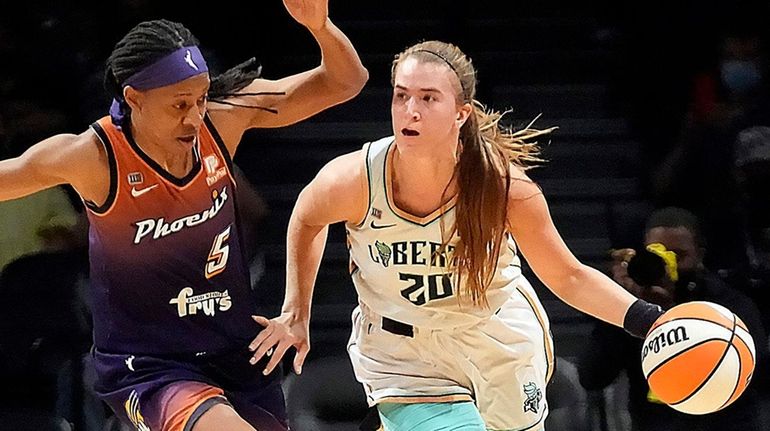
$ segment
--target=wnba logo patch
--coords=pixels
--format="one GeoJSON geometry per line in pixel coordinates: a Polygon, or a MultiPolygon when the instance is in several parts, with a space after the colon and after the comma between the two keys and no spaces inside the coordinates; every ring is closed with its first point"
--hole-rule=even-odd
{"type": "Polygon", "coordinates": [[[134,172],[128,174],[127,178],[129,185],[138,185],[143,183],[143,174],[140,172],[134,172]]]}
{"type": "Polygon", "coordinates": [[[150,431],[150,428],[146,424],[142,415],[140,412],[140,406],[137,392],[134,389],[129,396],[128,400],[125,402],[124,407],[128,418],[135,427],[137,431],[150,431]]]}

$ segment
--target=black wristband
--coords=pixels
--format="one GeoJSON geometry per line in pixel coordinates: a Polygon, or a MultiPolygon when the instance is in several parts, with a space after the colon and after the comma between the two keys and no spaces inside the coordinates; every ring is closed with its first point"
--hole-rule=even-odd
{"type": "Polygon", "coordinates": [[[637,299],[629,308],[624,318],[623,327],[628,333],[636,337],[644,339],[653,324],[664,312],[660,306],[645,301],[641,299],[637,299]]]}

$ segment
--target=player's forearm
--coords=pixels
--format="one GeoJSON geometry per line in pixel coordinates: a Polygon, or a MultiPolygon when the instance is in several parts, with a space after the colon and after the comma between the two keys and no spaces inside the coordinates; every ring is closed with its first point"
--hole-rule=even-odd
{"type": "Polygon", "coordinates": [[[287,254],[286,297],[281,311],[295,314],[296,318],[306,320],[310,318],[311,302],[315,282],[324,250],[328,232],[328,226],[309,226],[304,224],[293,215],[289,223],[287,238],[287,254]]]}
{"type": "Polygon", "coordinates": [[[578,269],[555,286],[550,286],[553,292],[566,303],[579,310],[618,327],[623,327],[624,319],[627,311],[636,298],[608,277],[597,270],[582,264],[578,269]]]}
{"type": "Polygon", "coordinates": [[[310,30],[319,45],[322,53],[322,62],[320,69],[330,86],[337,88],[344,92],[347,96],[352,97],[362,89],[368,79],[368,71],[363,65],[355,49],[345,34],[340,30],[327,18],[326,25],[318,29],[310,30]]]}

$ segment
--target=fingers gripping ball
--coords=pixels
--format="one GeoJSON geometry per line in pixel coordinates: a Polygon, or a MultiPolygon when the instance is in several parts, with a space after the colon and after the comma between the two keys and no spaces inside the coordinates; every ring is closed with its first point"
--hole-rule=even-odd
{"type": "Polygon", "coordinates": [[[756,356],[754,342],[744,323],[728,309],[720,305],[708,302],[689,302],[674,307],[658,318],[649,331],[642,348],[642,370],[653,394],[674,409],[688,414],[707,414],[721,409],[731,404],[743,393],[750,381],[754,370],[756,356]]]}

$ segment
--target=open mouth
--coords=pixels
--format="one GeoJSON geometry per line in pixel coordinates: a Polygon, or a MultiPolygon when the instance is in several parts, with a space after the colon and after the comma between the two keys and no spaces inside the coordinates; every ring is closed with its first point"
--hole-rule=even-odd
{"type": "Polygon", "coordinates": [[[401,130],[401,133],[405,136],[419,136],[420,134],[418,131],[406,128],[405,128],[401,130]]]}
{"type": "Polygon", "coordinates": [[[195,141],[196,137],[195,135],[191,135],[189,136],[185,136],[177,138],[177,139],[183,143],[188,145],[192,145],[195,141]]]}

